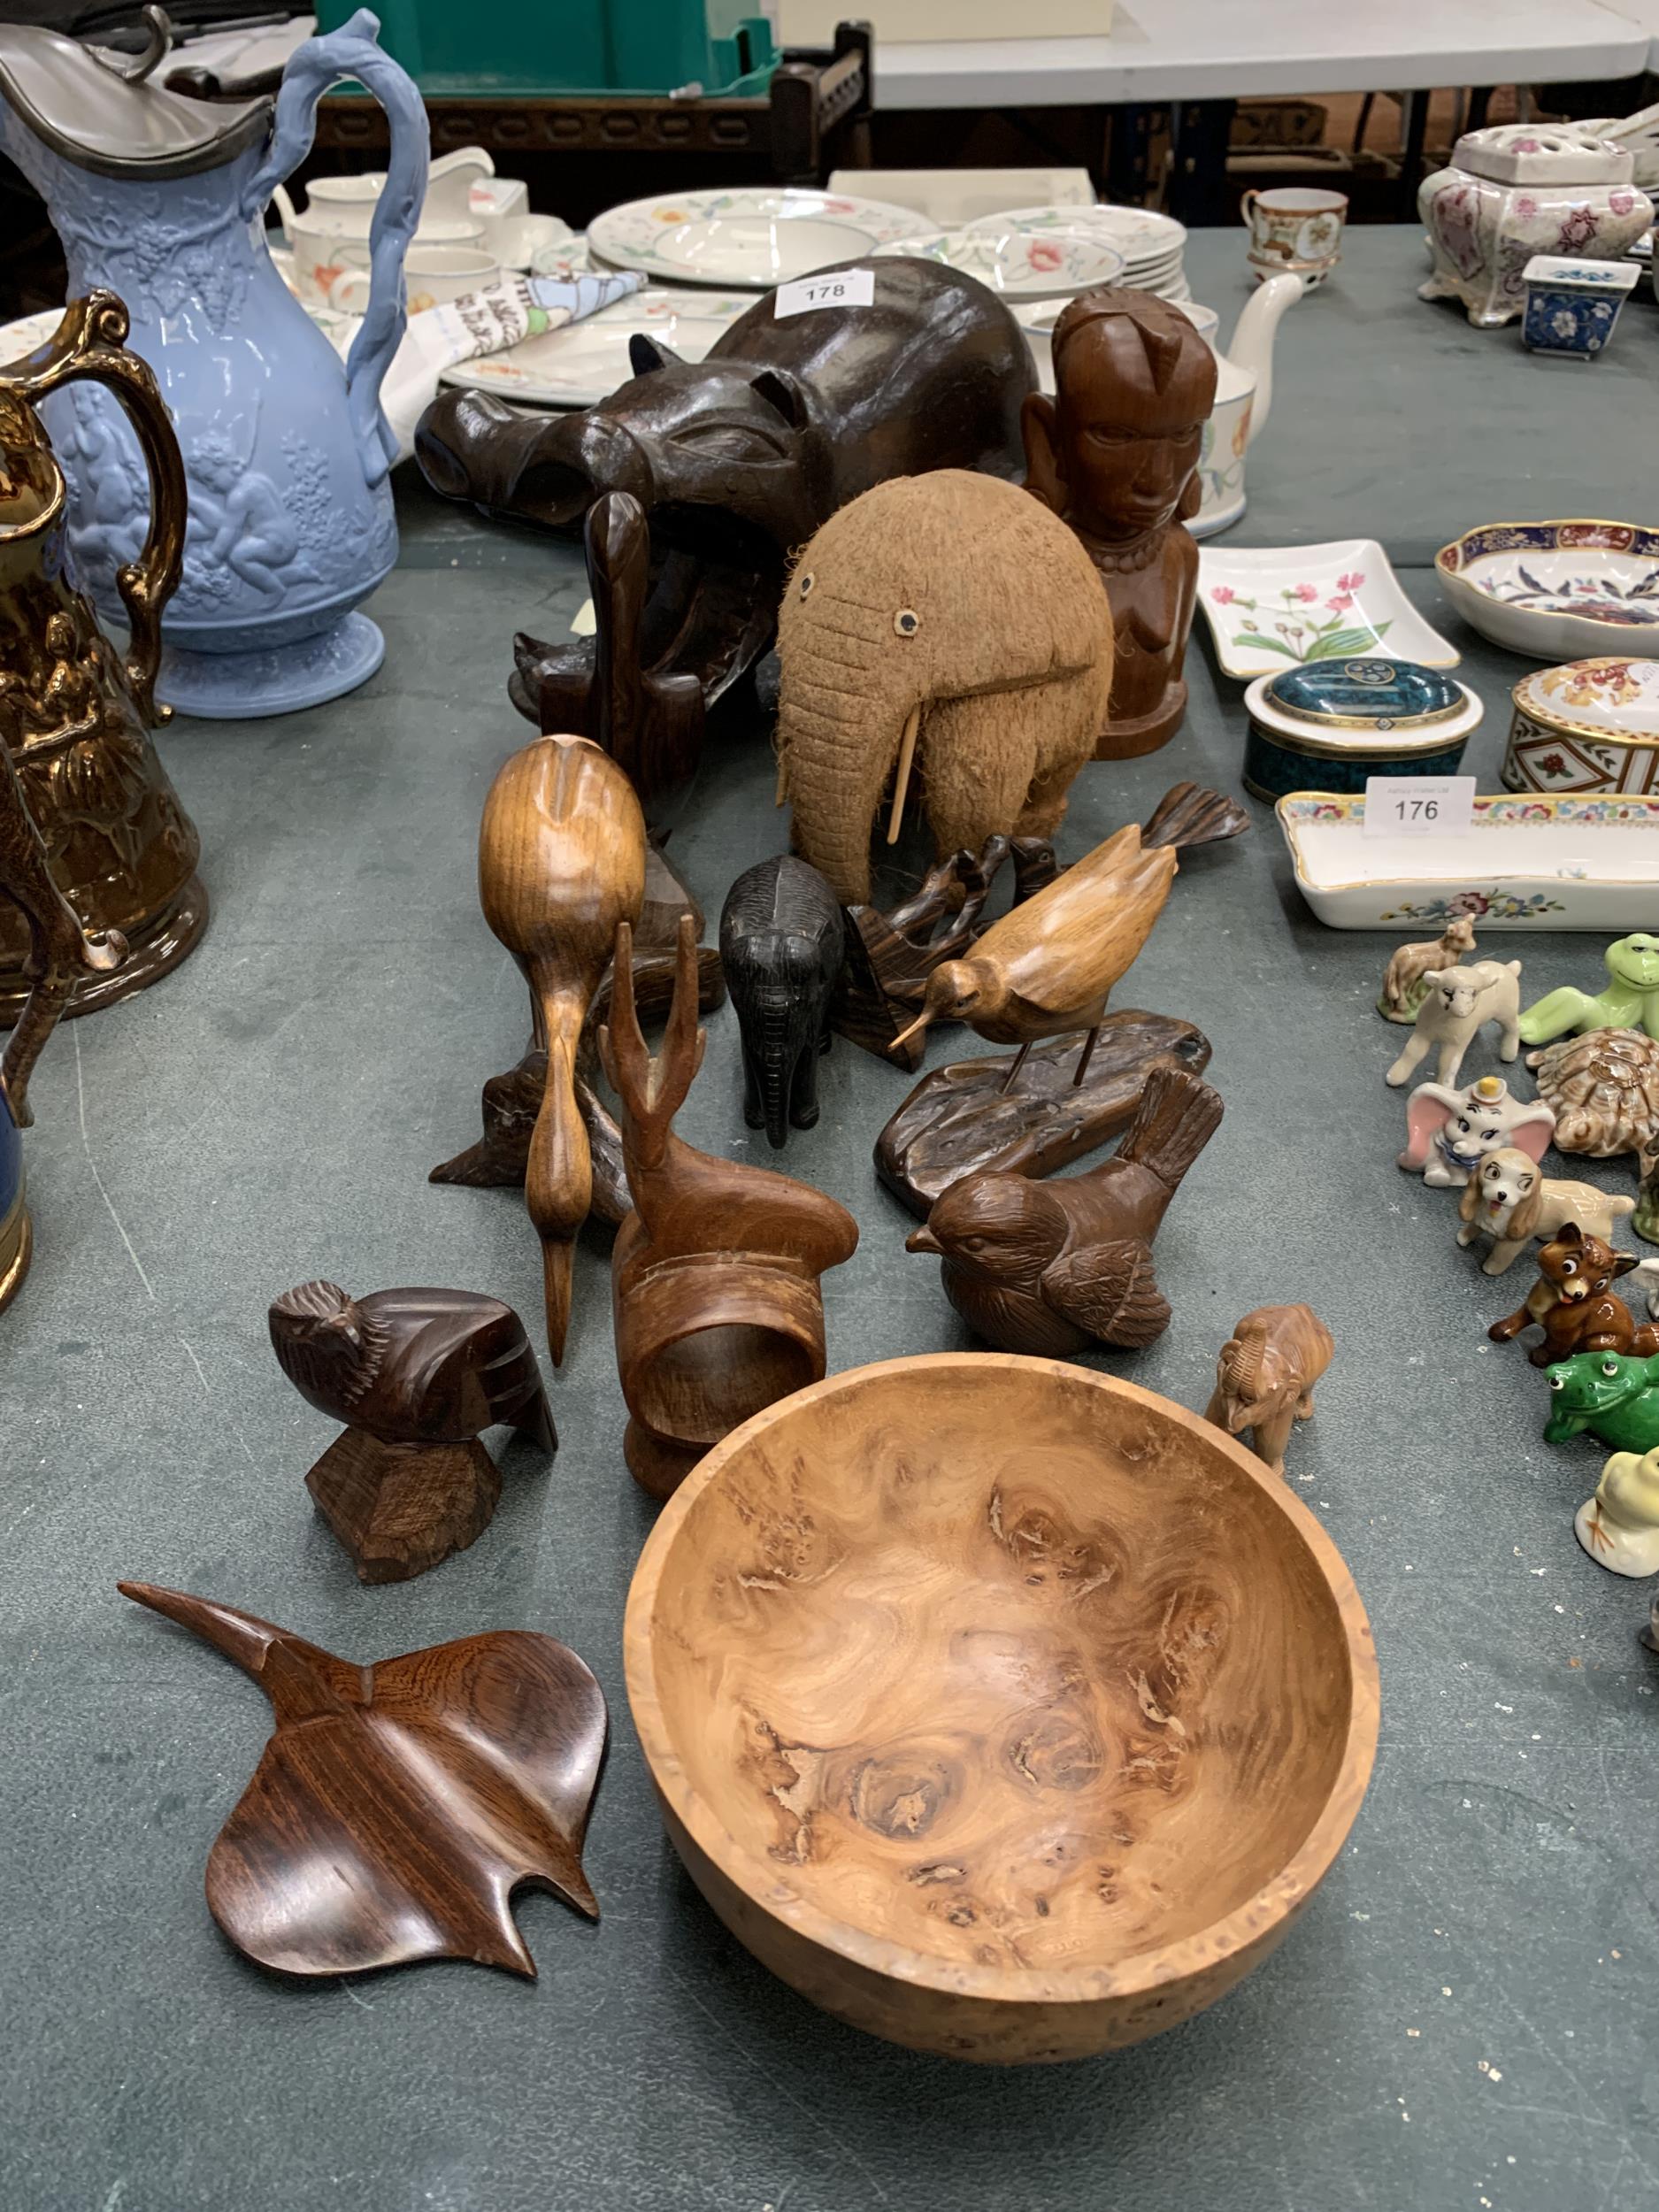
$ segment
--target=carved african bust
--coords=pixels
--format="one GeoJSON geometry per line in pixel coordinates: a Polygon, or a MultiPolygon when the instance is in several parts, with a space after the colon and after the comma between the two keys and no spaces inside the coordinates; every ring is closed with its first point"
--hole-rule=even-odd
{"type": "Polygon", "coordinates": [[[1175,733],[1185,713],[1184,657],[1196,600],[1197,548],[1183,524],[1200,504],[1196,473],[1202,433],[1216,396],[1217,359],[1195,327],[1178,308],[1146,292],[1109,288],[1085,294],[1064,309],[1051,334],[1057,397],[1033,395],[1025,401],[1022,421],[1027,464],[1026,487],[1072,527],[1097,567],[1115,618],[1116,657],[1108,720],[1094,757],[1125,758],[1154,751],[1175,733]]]}

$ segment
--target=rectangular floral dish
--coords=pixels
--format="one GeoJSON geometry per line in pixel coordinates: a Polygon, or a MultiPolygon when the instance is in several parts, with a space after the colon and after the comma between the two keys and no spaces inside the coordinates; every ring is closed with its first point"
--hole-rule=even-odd
{"type": "Polygon", "coordinates": [[[1390,657],[1441,669],[1456,665],[1462,656],[1408,601],[1379,541],[1355,539],[1298,548],[1244,549],[1204,545],[1200,553],[1199,595],[1221,667],[1230,676],[1247,680],[1300,664],[1386,652],[1390,657]]]}
{"type": "Polygon", "coordinates": [[[1440,931],[1455,914],[1470,914],[1480,932],[1531,929],[1596,932],[1614,935],[1659,927],[1659,798],[1477,796],[1470,830],[1446,836],[1365,835],[1363,797],[1305,790],[1279,798],[1275,809],[1301,893],[1319,920],[1335,928],[1388,930],[1418,935],[1440,931]]]}

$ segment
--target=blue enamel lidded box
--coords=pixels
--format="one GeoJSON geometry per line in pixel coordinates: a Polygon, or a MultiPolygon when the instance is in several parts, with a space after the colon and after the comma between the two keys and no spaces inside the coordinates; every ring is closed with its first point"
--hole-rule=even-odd
{"type": "Polygon", "coordinates": [[[27,1267],[31,1241],[29,1219],[25,1202],[21,1141],[4,1084],[0,1082],[0,1310],[4,1309],[19,1287],[27,1267]]]}
{"type": "Polygon", "coordinates": [[[1457,772],[1468,736],[1479,724],[1485,710],[1478,695],[1445,672],[1410,662],[1373,657],[1309,663],[1258,678],[1247,689],[1244,701],[1250,718],[1242,781],[1254,796],[1270,800],[1310,788],[1357,795],[1372,775],[1447,775],[1457,772]]]}

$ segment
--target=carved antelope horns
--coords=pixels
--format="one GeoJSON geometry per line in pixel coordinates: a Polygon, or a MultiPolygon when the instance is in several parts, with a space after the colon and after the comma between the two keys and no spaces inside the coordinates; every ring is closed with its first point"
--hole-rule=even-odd
{"type": "Polygon", "coordinates": [[[602,1064],[624,1108],[626,1136],[650,1160],[659,1159],[672,1123],[702,1064],[707,1034],[698,1025],[697,926],[693,915],[680,916],[677,942],[674,993],[659,1053],[650,1056],[638,1020],[633,979],[631,925],[624,921],[618,926],[609,1020],[599,1029],[598,1046],[602,1064]]]}

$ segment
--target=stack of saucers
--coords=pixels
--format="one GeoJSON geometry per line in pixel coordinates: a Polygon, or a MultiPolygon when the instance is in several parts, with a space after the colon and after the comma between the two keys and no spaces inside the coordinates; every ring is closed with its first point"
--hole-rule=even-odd
{"type": "Polygon", "coordinates": [[[1113,281],[1120,287],[1146,290],[1174,301],[1191,297],[1182,262],[1187,234],[1184,226],[1169,216],[1140,208],[1100,205],[1093,207],[1053,205],[1019,209],[979,218],[964,227],[972,234],[1011,238],[1069,234],[1105,243],[1123,257],[1124,270],[1113,281]]]}

